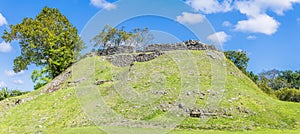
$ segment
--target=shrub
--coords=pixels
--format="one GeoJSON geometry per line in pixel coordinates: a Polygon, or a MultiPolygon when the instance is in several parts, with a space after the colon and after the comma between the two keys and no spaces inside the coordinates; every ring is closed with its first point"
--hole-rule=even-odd
{"type": "Polygon", "coordinates": [[[284,88],[286,89],[277,90],[275,93],[278,98],[279,99],[283,101],[298,102],[300,102],[300,90],[296,89],[292,89],[284,88]]]}

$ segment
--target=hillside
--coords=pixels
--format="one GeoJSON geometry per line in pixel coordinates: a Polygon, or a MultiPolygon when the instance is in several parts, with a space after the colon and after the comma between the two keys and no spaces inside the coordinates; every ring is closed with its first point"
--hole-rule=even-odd
{"type": "MultiPolygon", "coordinates": [[[[246,130],[269,129],[300,129],[300,104],[296,103],[282,102],[265,94],[247,77],[241,72],[230,62],[226,60],[216,51],[176,50],[157,55],[156,54],[154,59],[145,60],[144,62],[136,62],[126,63],[126,61],[132,57],[132,54],[119,54],[115,56],[88,56],[76,63],[58,78],[51,83],[40,89],[25,95],[5,100],[0,102],[0,133],[40,133],[58,133],[68,132],[73,133],[85,128],[92,130],[94,126],[119,126],[136,127],[145,127],[156,128],[158,126],[182,129],[223,130],[246,130]],[[114,62],[116,60],[124,62],[114,62]],[[65,78],[59,82],[60,78],[65,78]],[[15,103],[20,100],[21,103],[15,103]]],[[[106,131],[113,130],[106,127],[106,131]]]]}

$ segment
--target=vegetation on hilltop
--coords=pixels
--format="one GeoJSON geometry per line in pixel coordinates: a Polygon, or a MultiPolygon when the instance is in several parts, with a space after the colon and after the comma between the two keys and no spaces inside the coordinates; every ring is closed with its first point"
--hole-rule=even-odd
{"type": "Polygon", "coordinates": [[[0,90],[0,101],[6,99],[7,98],[19,96],[25,94],[29,92],[23,92],[19,90],[10,90],[7,88],[3,88],[1,89],[0,90]]]}
{"type": "Polygon", "coordinates": [[[108,25],[106,25],[101,31],[98,35],[97,35],[91,40],[94,44],[95,47],[99,47],[99,50],[107,49],[113,47],[118,47],[122,45],[131,46],[135,46],[138,50],[138,48],[143,46],[151,41],[153,37],[152,36],[149,32],[148,28],[140,29],[142,28],[136,28],[131,31],[125,31],[124,28],[126,27],[116,28],[112,27],[108,25]]]}
{"type": "Polygon", "coordinates": [[[300,84],[300,71],[290,71],[292,70],[281,71],[274,69],[269,71],[265,71],[257,75],[256,75],[252,72],[248,72],[247,69],[249,59],[245,51],[226,51],[228,52],[224,52],[226,57],[230,60],[246,75],[254,82],[257,84],[260,89],[271,96],[277,96],[277,98],[283,101],[300,102],[300,92],[299,88],[300,84]]]}

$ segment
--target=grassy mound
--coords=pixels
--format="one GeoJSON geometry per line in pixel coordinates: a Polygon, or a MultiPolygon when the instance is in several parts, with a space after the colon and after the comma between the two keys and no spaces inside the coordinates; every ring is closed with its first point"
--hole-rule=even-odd
{"type": "MultiPolygon", "coordinates": [[[[118,67],[113,65],[103,57],[88,57],[75,64],[72,68],[73,70],[72,77],[63,83],[58,91],[51,93],[45,93],[43,89],[38,90],[23,96],[8,99],[0,102],[0,133],[34,133],[45,132],[52,133],[56,132],[77,133],[80,131],[86,132],[90,129],[96,132],[94,125],[120,126],[113,116],[117,115],[126,121],[122,121],[130,127],[141,127],[141,125],[137,125],[131,121],[139,120],[160,125],[159,122],[172,122],[171,115],[178,122],[168,124],[180,129],[227,130],[231,130],[292,129],[300,129],[300,103],[295,103],[283,102],[270,97],[265,94],[247,77],[240,72],[231,62],[220,59],[219,52],[193,51],[171,51],[153,60],[146,62],[136,62],[127,67],[118,67]],[[16,105],[13,103],[18,99],[28,99],[26,102],[16,105]],[[95,115],[96,112],[101,116],[95,115]]],[[[174,132],[180,133],[180,130],[174,132]]]]}

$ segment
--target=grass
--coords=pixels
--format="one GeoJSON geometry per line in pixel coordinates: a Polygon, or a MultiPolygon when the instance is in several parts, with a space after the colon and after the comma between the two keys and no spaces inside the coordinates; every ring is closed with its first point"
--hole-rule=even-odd
{"type": "MultiPolygon", "coordinates": [[[[43,88],[25,95],[5,100],[0,102],[0,133],[104,133],[94,126],[114,125],[124,122],[132,126],[148,126],[142,124],[146,122],[158,125],[175,126],[178,128],[170,133],[267,133],[271,132],[274,133],[296,133],[300,126],[300,103],[283,102],[264,94],[252,81],[240,72],[230,61],[218,60],[218,53],[215,52],[212,59],[205,51],[171,51],[149,62],[136,63],[131,67],[118,67],[114,66],[104,59],[106,57],[89,57],[82,60],[77,63],[72,67],[73,71],[72,77],[67,81],[73,81],[84,78],[86,79],[75,87],[69,86],[65,83],[61,89],[56,92],[49,94],[43,93],[43,88]],[[224,113],[216,117],[194,118],[189,117],[185,112],[186,108],[205,110],[209,112],[218,112],[224,113]],[[32,98],[32,100],[13,107],[7,107],[19,98],[32,98]],[[94,83],[99,80],[107,81],[104,84],[96,86],[94,83]],[[185,108],[179,110],[178,105],[182,103],[185,108]],[[194,92],[194,90],[206,94],[203,96],[194,92]],[[226,112],[226,116],[222,115],[226,112]]],[[[153,132],[163,132],[156,129],[136,129],[130,128],[129,131],[140,132],[148,131],[153,132]]],[[[111,127],[110,130],[115,131],[124,131],[129,128],[119,127],[111,127]]]]}
{"type": "MultiPolygon", "coordinates": [[[[185,130],[175,129],[173,130],[165,130],[166,134],[212,134],[258,134],[267,134],[265,133],[280,134],[284,133],[287,134],[298,134],[300,130],[286,130],[270,129],[266,129],[262,130],[262,129],[246,131],[247,130],[242,131],[238,131],[210,130],[185,130]]],[[[87,127],[85,128],[78,128],[66,129],[61,133],[68,134],[83,134],[87,133],[94,134],[102,134],[111,133],[118,134],[129,133],[136,134],[143,133],[143,134],[147,133],[147,129],[135,128],[115,127],[111,127],[106,131],[105,131],[100,127],[87,127]]],[[[150,134],[152,134],[155,130],[148,129],[148,132],[150,132],[150,134]]],[[[163,132],[165,131],[159,129],[155,131],[159,133],[163,132]]]]}

